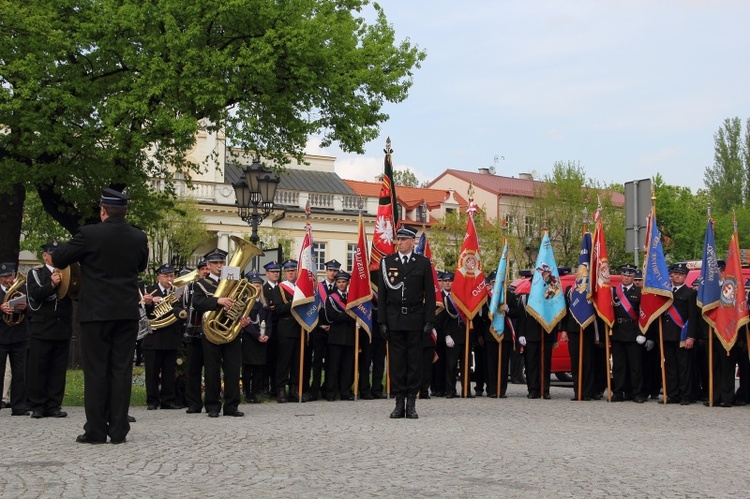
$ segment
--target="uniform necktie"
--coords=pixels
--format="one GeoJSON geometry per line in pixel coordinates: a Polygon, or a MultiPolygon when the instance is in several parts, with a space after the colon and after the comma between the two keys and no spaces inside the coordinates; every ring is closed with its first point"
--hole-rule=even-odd
{"type": "Polygon", "coordinates": [[[343,300],[346,301],[347,299],[347,293],[343,293],[342,296],[343,296],[343,300]]]}
{"type": "Polygon", "coordinates": [[[675,293],[678,289],[677,287],[673,287],[672,292],[675,293]]]}
{"type": "Polygon", "coordinates": [[[402,255],[402,261],[403,265],[406,265],[408,262],[408,256],[404,255],[403,257],[402,255]]]}

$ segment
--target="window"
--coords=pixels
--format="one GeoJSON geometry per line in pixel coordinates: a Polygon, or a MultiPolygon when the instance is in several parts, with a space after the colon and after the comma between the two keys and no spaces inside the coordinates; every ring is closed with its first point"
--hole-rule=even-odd
{"type": "Polygon", "coordinates": [[[325,262],[327,261],[326,252],[326,243],[314,242],[313,245],[313,257],[316,271],[325,271],[325,262]]]}
{"type": "Polygon", "coordinates": [[[534,235],[535,222],[535,218],[531,216],[526,216],[525,219],[524,233],[525,237],[533,237],[534,235]]]}
{"type": "Polygon", "coordinates": [[[508,233],[514,233],[517,228],[517,216],[514,214],[507,213],[504,217],[505,221],[506,221],[508,233]]]}
{"type": "Polygon", "coordinates": [[[353,270],[358,244],[354,243],[348,243],[347,248],[347,255],[346,270],[353,270]]]}

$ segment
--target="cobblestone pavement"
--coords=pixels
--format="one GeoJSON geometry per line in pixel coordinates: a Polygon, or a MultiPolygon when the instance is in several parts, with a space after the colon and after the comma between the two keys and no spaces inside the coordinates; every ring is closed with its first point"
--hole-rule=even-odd
{"type": "Polygon", "coordinates": [[[85,419],[82,407],[67,408],[69,418],[35,420],[25,417],[11,417],[9,409],[0,411],[0,494],[4,497],[327,497],[749,497],[750,407],[705,409],[701,404],[664,406],[653,401],[643,404],[570,401],[571,388],[552,386],[552,400],[526,400],[524,386],[510,385],[508,399],[434,399],[417,401],[419,420],[389,420],[392,400],[242,405],[246,417],[210,419],[204,414],[188,415],[181,411],[148,411],[143,407],[130,408],[136,419],[124,445],[91,445],[74,443],[85,419]]]}

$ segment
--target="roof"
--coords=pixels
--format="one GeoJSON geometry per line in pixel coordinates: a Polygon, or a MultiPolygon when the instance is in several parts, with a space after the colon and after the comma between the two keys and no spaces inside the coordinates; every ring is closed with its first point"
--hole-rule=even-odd
{"type": "MultiPolygon", "coordinates": [[[[543,181],[525,179],[521,178],[508,177],[478,172],[474,172],[452,169],[447,169],[429,184],[431,185],[441,178],[447,175],[472,183],[477,187],[499,196],[503,195],[532,198],[535,196],[535,189],[545,184],[543,181]]],[[[624,195],[614,191],[608,191],[611,195],[613,206],[623,206],[625,201],[624,195]]]]}
{"type": "MultiPolygon", "coordinates": [[[[313,171],[287,168],[284,172],[279,173],[281,181],[277,189],[284,190],[333,194],[355,195],[354,191],[334,172],[313,171]]],[[[229,183],[237,182],[244,178],[242,171],[243,166],[235,164],[227,164],[225,168],[225,181],[229,183]]]]}
{"type": "MultiPolygon", "coordinates": [[[[450,191],[442,189],[434,189],[419,187],[413,187],[396,185],[396,194],[399,203],[408,210],[411,210],[422,204],[427,203],[429,210],[437,209],[441,204],[450,197],[450,191]]],[[[380,197],[381,182],[370,182],[350,180],[343,180],[357,195],[368,197],[380,197]]],[[[454,191],[453,196],[462,209],[468,207],[468,202],[459,194],[454,191]]]]}

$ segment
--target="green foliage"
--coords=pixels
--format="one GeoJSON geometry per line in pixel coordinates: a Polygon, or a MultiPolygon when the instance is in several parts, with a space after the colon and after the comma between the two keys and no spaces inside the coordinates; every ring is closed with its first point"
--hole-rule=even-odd
{"type": "Polygon", "coordinates": [[[22,239],[19,247],[23,250],[27,250],[35,254],[41,262],[41,245],[51,241],[67,241],[71,235],[57,223],[44,209],[38,196],[35,192],[31,192],[26,198],[24,206],[21,231],[22,239]]]}
{"type": "Polygon", "coordinates": [[[261,242],[261,246],[265,248],[271,248],[282,247],[282,254],[285,259],[291,258],[291,253],[294,243],[294,239],[291,231],[274,228],[259,228],[259,235],[261,242]]]}
{"type": "MultiPolygon", "coordinates": [[[[82,222],[96,220],[98,195],[104,186],[124,189],[140,203],[155,193],[148,179],[162,178],[168,195],[176,171],[189,179],[192,173],[215,166],[211,157],[205,165],[190,164],[185,158],[199,131],[223,131],[229,144],[284,165],[293,158],[301,160],[309,135],[322,135],[322,147],[336,141],[345,152],[363,152],[364,144],[378,136],[380,124],[388,118],[383,105],[404,101],[412,84],[413,71],[420,66],[426,54],[407,39],[399,42],[381,7],[366,0],[300,0],[293,2],[263,2],[258,0],[126,2],[115,0],[27,2],[13,0],[0,3],[0,124],[0,196],[21,185],[26,191],[37,191],[45,210],[72,234],[82,222]]],[[[17,228],[0,220],[0,241],[18,241],[17,228]]],[[[7,217],[21,220],[21,206],[7,217]]]]}
{"type": "Polygon", "coordinates": [[[393,174],[393,178],[396,185],[414,187],[419,187],[419,182],[414,173],[407,169],[403,170],[395,170],[393,174]]]}
{"type": "Polygon", "coordinates": [[[713,207],[720,213],[727,213],[734,207],[750,204],[750,157],[748,153],[750,146],[748,138],[750,134],[750,119],[743,136],[742,125],[739,116],[731,119],[725,119],[722,127],[714,135],[714,164],[705,170],[705,181],[711,197],[713,207]]]}

